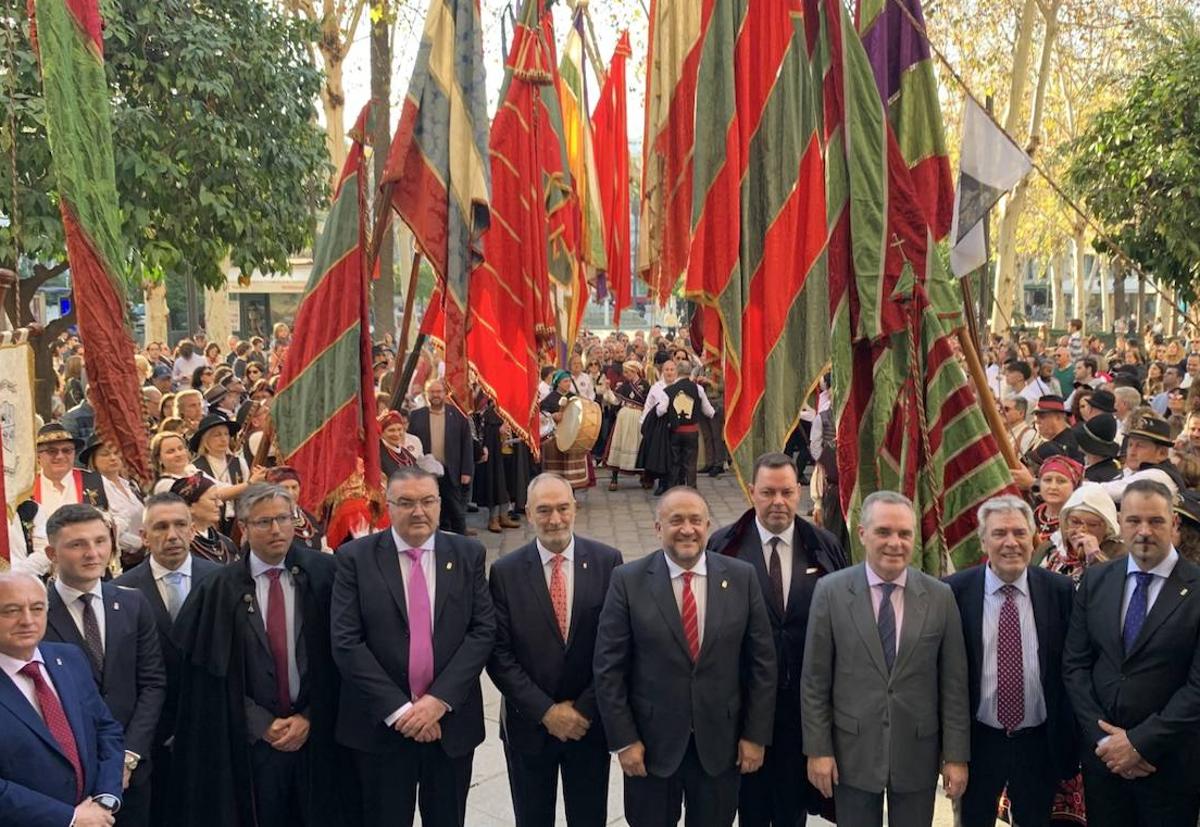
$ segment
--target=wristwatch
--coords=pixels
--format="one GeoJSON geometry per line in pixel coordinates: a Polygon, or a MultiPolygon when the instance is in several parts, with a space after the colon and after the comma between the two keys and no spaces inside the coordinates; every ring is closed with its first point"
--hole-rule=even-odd
{"type": "Polygon", "coordinates": [[[138,767],[140,762],[140,758],[132,753],[126,752],[124,758],[124,767],[131,772],[135,771],[138,767]]]}
{"type": "Polygon", "coordinates": [[[92,798],[93,802],[111,813],[115,813],[120,805],[120,800],[115,796],[111,794],[100,794],[92,798]]]}

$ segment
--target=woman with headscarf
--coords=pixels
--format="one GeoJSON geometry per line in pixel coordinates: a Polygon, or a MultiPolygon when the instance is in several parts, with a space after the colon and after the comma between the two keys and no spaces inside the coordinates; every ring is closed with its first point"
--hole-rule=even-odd
{"type": "Polygon", "coordinates": [[[326,551],[324,540],[324,526],[315,516],[300,505],[300,498],[302,487],[299,475],[292,466],[275,466],[265,472],[265,482],[279,485],[290,493],[295,503],[294,515],[294,539],[302,545],[315,551],[326,551]]]}
{"type": "Polygon", "coordinates": [[[1083,466],[1078,462],[1065,456],[1057,455],[1043,461],[1038,472],[1038,479],[1041,502],[1034,510],[1037,532],[1037,541],[1039,545],[1050,539],[1053,534],[1059,530],[1061,509],[1083,480],[1083,466]]]}
{"type": "Polygon", "coordinates": [[[552,428],[543,431],[541,444],[543,471],[560,474],[575,490],[587,488],[594,484],[588,461],[588,451],[570,454],[561,451],[556,444],[556,432],[563,418],[565,407],[571,398],[576,395],[572,389],[572,377],[568,371],[560,369],[554,373],[550,383],[551,391],[538,405],[545,421],[547,417],[552,428]]]}
{"type": "Polygon", "coordinates": [[[199,472],[174,481],[169,490],[181,497],[189,507],[193,524],[193,534],[190,550],[193,555],[222,565],[236,562],[241,556],[238,547],[231,539],[217,530],[222,510],[222,501],[218,494],[216,484],[212,479],[199,472]]]}
{"type": "Polygon", "coordinates": [[[378,418],[380,431],[380,454],[382,477],[386,481],[398,468],[416,466],[424,451],[421,440],[408,432],[408,413],[391,409],[378,418]]]}
{"type": "Polygon", "coordinates": [[[641,475],[642,470],[637,460],[641,441],[641,416],[651,385],[642,377],[642,365],[634,359],[623,363],[621,380],[614,389],[607,390],[605,398],[608,403],[618,408],[616,419],[609,437],[604,456],[606,465],[612,472],[608,490],[613,491],[619,489],[619,475],[623,473],[641,475]]]}
{"type": "Polygon", "coordinates": [[[1070,577],[1077,581],[1086,567],[1113,559],[1124,554],[1116,508],[1111,498],[1099,484],[1085,482],[1070,495],[1060,510],[1059,529],[1035,550],[1032,563],[1070,577]]]}

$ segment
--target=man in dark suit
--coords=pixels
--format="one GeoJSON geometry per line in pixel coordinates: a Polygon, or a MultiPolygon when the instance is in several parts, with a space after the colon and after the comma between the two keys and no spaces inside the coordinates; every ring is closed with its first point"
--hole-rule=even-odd
{"type": "Polygon", "coordinates": [[[504,698],[501,710],[501,730],[517,827],[550,827],[554,826],[558,777],[561,770],[567,820],[570,827],[598,827],[607,823],[607,798],[610,757],[598,717],[592,671],[597,622],[613,570],[623,561],[619,550],[574,534],[576,506],[570,483],[555,474],[538,475],[529,485],[526,513],[537,534],[536,540],[498,559],[491,567],[490,586],[496,614],[496,641],[487,670],[504,698]]]}
{"type": "Polygon", "coordinates": [[[970,741],[966,658],[959,613],[949,586],[911,567],[917,519],[910,500],[895,491],[876,491],[864,498],[857,532],[865,550],[865,562],[820,579],[812,598],[802,680],[804,746],[809,779],[825,797],[834,797],[839,823],[861,827],[881,826],[885,796],[890,827],[928,826],[932,821],[939,769],[947,796],[961,797],[967,782],[970,741]]]}
{"type": "Polygon", "coordinates": [[[739,775],[760,769],[765,746],[771,742],[776,692],[776,659],[770,624],[754,568],[747,562],[705,552],[710,523],[707,504],[696,490],[680,487],[666,491],[657,506],[655,527],[663,549],[616,570],[599,620],[594,666],[597,701],[609,746],[618,756],[625,779],[625,816],[633,827],[678,823],[681,802],[686,804],[688,825],[723,827],[732,824],[737,808],[739,775]]]}
{"type": "Polygon", "coordinates": [[[151,823],[157,825],[167,824],[170,811],[169,782],[171,775],[171,750],[169,744],[174,734],[181,663],[180,651],[172,636],[175,619],[188,595],[208,576],[222,568],[218,564],[190,555],[190,546],[193,530],[190,508],[179,495],[169,492],[149,496],[144,503],[141,536],[148,558],[113,581],[119,586],[138,590],[150,605],[156,626],[166,674],[166,693],[150,756],[151,788],[156,791],[151,800],[151,823]]]}
{"type": "Polygon", "coordinates": [[[1101,827],[1194,827],[1200,808],[1200,568],[1180,556],[1171,543],[1175,523],[1170,490],[1161,483],[1140,479],[1127,485],[1121,504],[1121,528],[1128,556],[1086,570],[1076,593],[1063,663],[1065,684],[1083,734],[1081,747],[1084,785],[1089,824],[1101,827]]]}
{"type": "Polygon", "coordinates": [[[708,543],[709,551],[742,559],[755,566],[774,636],[778,673],[773,736],[761,769],[742,778],[738,804],[739,824],[745,827],[793,827],[804,824],[810,807],[815,812],[821,801],[806,777],[806,760],[802,750],[800,681],[809,609],[813,590],[820,577],[846,567],[845,555],[833,535],[797,516],[801,493],[796,466],[787,454],[767,453],[755,460],[750,491],[753,508],[732,524],[714,532],[708,543]]]}
{"type": "Polygon", "coordinates": [[[1014,822],[1023,826],[1047,825],[1058,780],[1074,777],[1078,766],[1076,729],[1073,713],[1062,682],[1061,661],[1074,593],[1071,579],[1030,564],[1035,528],[1033,510],[1019,497],[1001,496],[985,502],[978,511],[978,528],[988,563],[966,569],[947,578],[958,605],[966,644],[972,725],[969,779],[962,801],[962,827],[994,827],[1000,793],[1006,789],[1014,822]]]}
{"type": "Polygon", "coordinates": [[[474,537],[476,531],[465,526],[466,498],[474,472],[474,445],[469,421],[456,406],[447,404],[445,382],[440,379],[430,379],[425,386],[426,407],[413,410],[410,416],[409,433],[419,438],[425,451],[435,457],[444,466],[444,473],[437,480],[441,495],[439,529],[474,537]]]}
{"type": "Polygon", "coordinates": [[[335,567],[332,557],[307,548],[294,539],[294,500],[284,487],[254,482],[238,497],[236,513],[249,552],[242,560],[220,568],[193,587],[177,618],[173,634],[180,651],[179,695],[173,751],[172,810],[177,827],[271,827],[357,825],[345,759],[332,738],[339,680],[330,649],[329,610],[335,567]]]}
{"type": "Polygon", "coordinates": [[[397,470],[388,482],[387,499],[392,527],[339,548],[332,621],[334,654],[343,679],[336,738],[353,751],[361,782],[365,826],[378,827],[412,823],[419,796],[422,823],[428,827],[463,826],[474,749],[485,738],[480,678],[494,643],[495,619],[485,573],[485,549],[476,541],[438,531],[439,499],[436,478],[415,466],[397,470]]]}
{"type": "Polygon", "coordinates": [[[47,556],[58,572],[48,592],[48,640],[77,645],[87,656],[97,688],[114,717],[124,728],[124,793],[117,824],[144,827],[149,824],[151,793],[149,758],[166,690],[166,675],[151,609],[139,592],[101,581],[113,552],[111,531],[101,512],[86,503],[61,506],[47,521],[47,556]]]}
{"type": "Polygon", "coordinates": [[[99,696],[84,654],[72,645],[42,642],[46,629],[47,589],[34,575],[0,572],[0,734],[0,824],[28,827],[108,827],[114,823],[113,811],[119,810],[122,792],[123,754],[121,728],[99,696]]]}

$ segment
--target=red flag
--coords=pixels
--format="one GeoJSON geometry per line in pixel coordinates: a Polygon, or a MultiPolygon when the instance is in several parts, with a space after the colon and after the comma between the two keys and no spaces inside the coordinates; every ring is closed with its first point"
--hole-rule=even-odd
{"type": "Polygon", "coordinates": [[[628,31],[622,31],[593,117],[594,151],[603,217],[608,285],[614,296],[614,324],[619,328],[621,311],[631,305],[630,228],[629,156],[627,124],[625,63],[631,52],[628,31]]]}
{"type": "Polygon", "coordinates": [[[549,295],[549,258],[552,233],[561,238],[562,226],[553,226],[550,199],[559,195],[554,182],[564,180],[561,144],[551,122],[547,100],[556,101],[553,53],[538,20],[539,0],[527,0],[514,33],[500,105],[493,120],[489,144],[492,180],[491,223],[483,239],[486,261],[471,274],[469,310],[468,353],[486,393],[496,402],[496,410],[537,455],[539,449],[536,392],[538,380],[538,336],[555,329],[555,318],[549,295]]]}

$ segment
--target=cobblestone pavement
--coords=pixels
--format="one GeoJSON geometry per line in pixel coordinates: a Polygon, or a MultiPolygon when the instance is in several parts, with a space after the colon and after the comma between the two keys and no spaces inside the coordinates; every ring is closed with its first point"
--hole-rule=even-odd
{"type": "MultiPolygon", "coordinates": [[[[659,548],[654,531],[654,506],[658,499],[641,489],[633,477],[623,477],[619,492],[607,491],[607,475],[600,469],[600,485],[581,495],[576,525],[576,533],[620,548],[627,562],[641,557],[659,548]]],[[[498,736],[499,694],[485,674],[483,680],[484,709],[487,738],[475,751],[472,784],[468,798],[466,827],[512,827],[514,820],[503,750],[498,736]]],[[[709,503],[715,527],[729,522],[742,514],[748,506],[734,475],[726,473],[716,480],[701,475],[698,487],[709,503]]],[[[534,539],[528,525],[496,535],[486,531],[486,512],[468,514],[468,524],[480,532],[478,538],[488,547],[488,563],[534,539]]],[[[611,764],[608,811],[610,825],[624,824],[621,775],[617,761],[611,764]]],[[[953,823],[946,800],[940,796],[935,826],[948,827],[953,823]]],[[[566,826],[560,795],[558,824],[566,826]]],[[[810,817],[809,825],[824,827],[828,822],[810,817]]]]}

